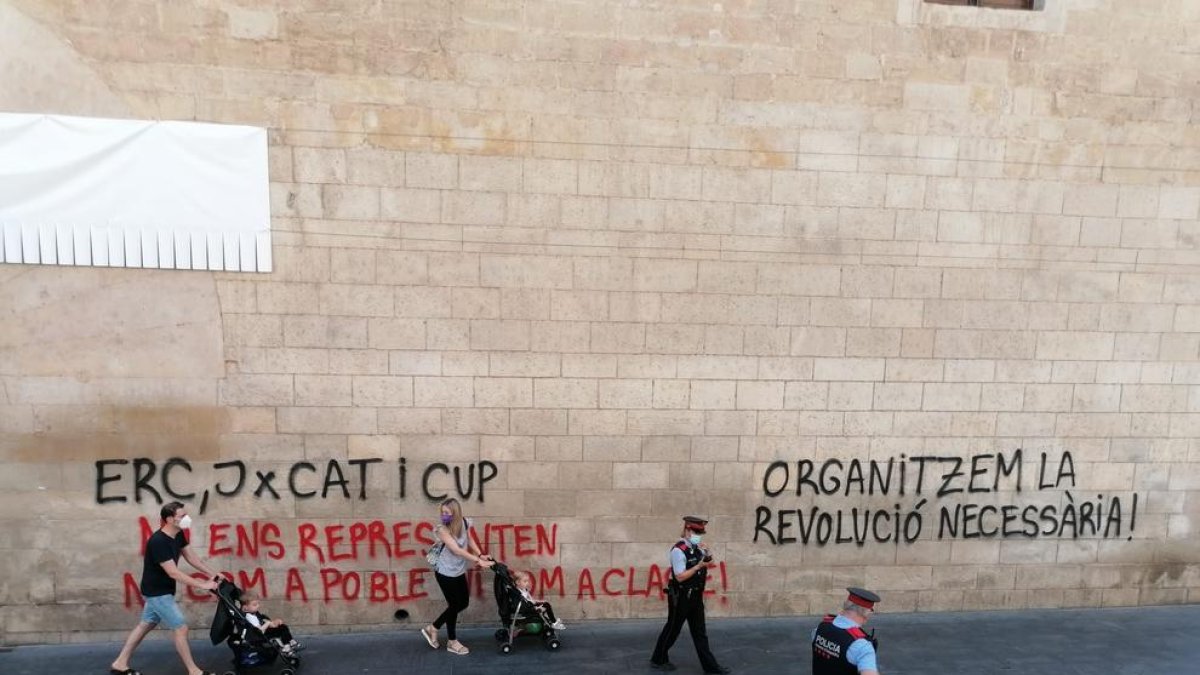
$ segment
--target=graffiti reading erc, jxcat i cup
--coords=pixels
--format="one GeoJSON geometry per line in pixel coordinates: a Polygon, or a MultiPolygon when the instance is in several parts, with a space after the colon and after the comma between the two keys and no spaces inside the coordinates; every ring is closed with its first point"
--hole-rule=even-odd
{"type": "MultiPolygon", "coordinates": [[[[197,472],[188,460],[176,457],[160,461],[149,458],[99,460],[95,462],[95,495],[97,504],[151,501],[159,505],[167,499],[186,501],[199,499],[199,514],[205,514],[211,499],[238,497],[249,488],[254,498],[280,500],[286,495],[299,500],[336,498],[366,500],[368,486],[376,471],[383,471],[386,463],[383,458],[332,459],[319,463],[304,461],[293,462],[284,470],[251,467],[241,460],[217,462],[212,465],[213,481],[210,487],[197,487],[197,472]]],[[[484,503],[486,485],[498,475],[497,465],[488,459],[454,466],[439,462],[429,463],[420,473],[421,496],[428,501],[438,501],[450,496],[484,503]],[[445,490],[438,486],[447,483],[445,490]]],[[[407,459],[402,457],[394,463],[398,480],[395,499],[406,500],[409,494],[410,472],[407,459]]]]}

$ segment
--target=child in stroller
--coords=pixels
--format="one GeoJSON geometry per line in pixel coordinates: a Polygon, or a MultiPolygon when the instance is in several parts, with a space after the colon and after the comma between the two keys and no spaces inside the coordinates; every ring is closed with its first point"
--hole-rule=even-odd
{"type": "Polygon", "coordinates": [[[502,563],[496,562],[492,568],[494,575],[494,592],[502,628],[496,631],[495,637],[500,644],[500,652],[507,655],[512,652],[514,639],[522,635],[539,635],[546,648],[553,651],[559,649],[561,645],[555,631],[563,627],[561,622],[547,614],[548,604],[535,602],[528,594],[528,588],[523,593],[509,568],[502,563]]]}
{"type": "Polygon", "coordinates": [[[302,645],[294,639],[288,626],[281,619],[272,619],[261,611],[261,597],[254,593],[244,591],[241,598],[241,607],[247,619],[254,627],[259,629],[268,639],[278,646],[282,655],[291,655],[303,649],[302,645]]]}
{"type": "Polygon", "coordinates": [[[532,610],[540,616],[549,627],[557,631],[564,630],[566,627],[563,622],[555,617],[553,609],[549,602],[538,600],[532,597],[533,575],[528,571],[517,571],[512,575],[516,586],[525,603],[532,603],[532,610]]]}
{"type": "Polygon", "coordinates": [[[214,646],[225,640],[233,652],[233,669],[225,675],[234,675],[271,666],[280,666],[279,675],[294,675],[300,664],[300,658],[292,645],[285,644],[276,637],[269,637],[248,615],[246,605],[252,605],[251,598],[258,597],[244,592],[229,580],[222,580],[217,590],[213,591],[217,598],[217,608],[210,630],[210,638],[214,646]]]}

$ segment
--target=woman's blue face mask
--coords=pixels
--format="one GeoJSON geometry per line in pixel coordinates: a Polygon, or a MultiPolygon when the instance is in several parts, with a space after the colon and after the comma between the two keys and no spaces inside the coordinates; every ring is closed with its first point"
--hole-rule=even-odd
{"type": "Polygon", "coordinates": [[[688,537],[688,541],[693,545],[699,545],[702,540],[702,536],[698,534],[693,534],[688,537]]]}
{"type": "Polygon", "coordinates": [[[442,524],[447,525],[451,524],[453,521],[453,515],[447,514],[441,514],[441,520],[442,524]]]}

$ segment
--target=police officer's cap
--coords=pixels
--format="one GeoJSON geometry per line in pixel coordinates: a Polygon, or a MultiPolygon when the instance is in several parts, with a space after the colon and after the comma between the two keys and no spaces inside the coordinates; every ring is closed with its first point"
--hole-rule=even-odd
{"type": "Polygon", "coordinates": [[[683,517],[685,528],[703,535],[706,530],[707,519],[698,516],[688,515],[683,517]]]}
{"type": "Polygon", "coordinates": [[[880,596],[873,592],[861,588],[851,587],[846,589],[849,593],[849,601],[855,604],[868,609],[874,609],[874,604],[881,601],[880,596]]]}

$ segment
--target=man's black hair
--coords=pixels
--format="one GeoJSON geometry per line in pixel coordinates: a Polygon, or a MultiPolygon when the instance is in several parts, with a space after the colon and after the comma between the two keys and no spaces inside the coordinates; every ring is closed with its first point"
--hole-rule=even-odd
{"type": "Polygon", "coordinates": [[[174,516],[180,509],[184,507],[184,503],[177,501],[173,501],[163,505],[160,511],[161,519],[165,521],[167,519],[174,516]]]}

